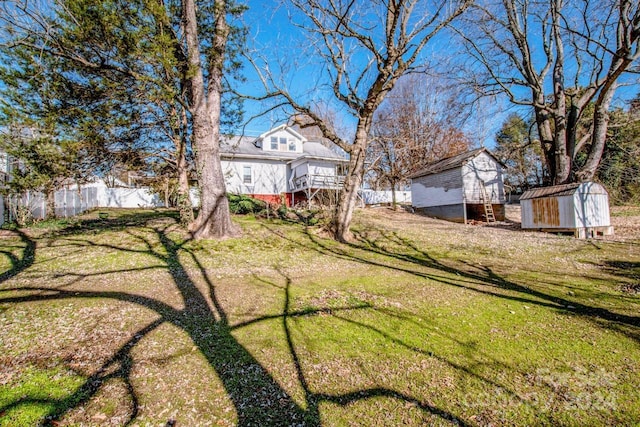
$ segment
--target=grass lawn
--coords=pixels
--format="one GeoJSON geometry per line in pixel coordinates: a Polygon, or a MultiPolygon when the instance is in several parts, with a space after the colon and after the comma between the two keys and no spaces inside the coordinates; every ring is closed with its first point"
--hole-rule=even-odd
{"type": "MultiPolygon", "coordinates": [[[[357,211],[354,224],[355,242],[346,246],[326,238],[318,228],[274,220],[236,217],[244,232],[243,238],[220,241],[190,241],[172,211],[112,210],[105,219],[94,212],[67,222],[50,222],[0,235],[0,426],[65,425],[215,426],[318,425],[328,426],[425,425],[566,425],[571,426],[640,425],[640,236],[619,235],[603,240],[578,240],[571,237],[520,231],[510,227],[465,226],[383,209],[357,211]]],[[[624,209],[618,217],[627,222],[640,216],[640,209],[624,209]]]]}

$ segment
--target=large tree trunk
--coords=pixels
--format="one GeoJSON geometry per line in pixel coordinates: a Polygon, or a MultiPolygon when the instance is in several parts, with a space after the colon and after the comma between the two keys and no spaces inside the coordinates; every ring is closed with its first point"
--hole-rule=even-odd
{"type": "Polygon", "coordinates": [[[362,125],[358,127],[353,145],[351,145],[349,166],[343,190],[333,221],[333,232],[336,239],[343,242],[347,242],[351,240],[352,236],[350,230],[350,225],[352,220],[357,198],[358,192],[361,186],[363,177],[366,153],[366,148],[368,140],[368,128],[362,125]]]}
{"type": "MultiPolygon", "coordinates": [[[[221,95],[216,85],[210,85],[208,97],[206,91],[201,63],[195,0],[183,0],[183,18],[189,65],[188,86],[193,124],[193,145],[196,157],[196,164],[200,189],[200,210],[198,216],[189,228],[195,238],[220,238],[233,236],[238,234],[239,230],[232,222],[226,193],[226,189],[219,154],[219,134],[220,100],[221,95]]],[[[225,7],[224,1],[216,1],[217,20],[224,19],[225,7]]],[[[220,76],[212,76],[212,81],[216,79],[220,76]]]]}
{"type": "Polygon", "coordinates": [[[600,163],[604,149],[609,120],[609,107],[614,94],[614,90],[609,90],[602,94],[596,103],[593,120],[593,131],[591,141],[591,145],[586,163],[576,174],[577,180],[582,182],[592,180],[600,163]]]}
{"type": "Polygon", "coordinates": [[[567,110],[564,77],[565,73],[564,68],[564,51],[563,40],[560,34],[560,15],[562,7],[562,0],[556,0],[551,2],[552,20],[552,32],[555,43],[556,56],[553,71],[554,114],[555,152],[555,171],[554,184],[563,184],[569,181],[570,177],[572,160],[569,156],[567,144],[568,143],[567,126],[567,110]]]}
{"type": "Polygon", "coordinates": [[[535,112],[535,116],[538,133],[540,140],[540,144],[544,157],[547,168],[549,172],[549,182],[545,182],[545,184],[552,184],[555,180],[556,161],[555,150],[555,142],[548,113],[536,107],[535,112]]]}
{"type": "Polygon", "coordinates": [[[396,191],[396,186],[395,181],[391,186],[391,190],[392,200],[391,204],[393,210],[398,210],[397,198],[396,191]]]}

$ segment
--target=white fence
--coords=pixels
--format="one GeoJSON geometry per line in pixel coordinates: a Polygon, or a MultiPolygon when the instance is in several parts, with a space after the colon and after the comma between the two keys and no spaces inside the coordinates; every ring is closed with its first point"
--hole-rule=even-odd
{"type": "MultiPolygon", "coordinates": [[[[158,196],[147,189],[111,188],[99,186],[88,186],[77,189],[63,189],[55,192],[55,212],[57,217],[68,217],[76,215],[93,208],[136,208],[159,207],[164,205],[158,196]]],[[[9,197],[4,200],[0,198],[1,213],[5,211],[4,206],[7,206],[7,219],[11,221],[15,220],[21,209],[26,208],[30,211],[33,218],[41,219],[46,217],[46,197],[40,192],[26,192],[25,195],[9,197]]],[[[4,215],[0,215],[0,226],[4,221],[4,215]]]]}
{"type": "Polygon", "coordinates": [[[121,188],[97,188],[99,190],[97,197],[97,207],[132,208],[141,208],[160,207],[164,205],[160,198],[149,189],[141,188],[137,189],[121,188]]]}
{"type": "MultiPolygon", "coordinates": [[[[96,199],[97,201],[97,188],[81,188],[80,191],[76,190],[68,190],[64,189],[55,192],[55,213],[57,217],[65,217],[74,216],[97,206],[96,199]]],[[[42,210],[42,215],[37,218],[44,218],[46,215],[46,202],[42,210]]]]}
{"type": "MultiPolygon", "coordinates": [[[[384,191],[377,191],[367,189],[361,190],[360,195],[362,199],[366,205],[384,204],[388,204],[392,203],[392,193],[390,190],[384,191]]],[[[396,192],[396,203],[407,204],[411,204],[411,190],[404,191],[398,190],[396,192]]]]}
{"type": "MultiPolygon", "coordinates": [[[[55,212],[57,217],[70,217],[92,208],[97,207],[96,188],[82,188],[80,191],[76,190],[62,190],[56,191],[54,195],[55,203],[55,212]]],[[[46,199],[44,193],[27,191],[26,193],[20,196],[11,196],[2,200],[3,210],[5,205],[7,209],[7,218],[10,222],[14,220],[20,215],[24,215],[24,209],[28,210],[33,218],[40,219],[46,217],[47,213],[46,199]]],[[[4,223],[4,215],[2,219],[4,223]]]]}

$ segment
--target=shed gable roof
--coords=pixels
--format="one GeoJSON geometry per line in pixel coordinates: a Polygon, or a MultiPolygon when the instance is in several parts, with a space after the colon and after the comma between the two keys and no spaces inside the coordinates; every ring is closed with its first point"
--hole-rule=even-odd
{"type": "Polygon", "coordinates": [[[547,197],[556,197],[569,196],[578,193],[582,194],[586,193],[593,194],[608,194],[606,190],[602,185],[592,182],[585,182],[583,183],[574,183],[545,187],[537,188],[525,191],[520,198],[520,200],[526,200],[547,197]]]}
{"type": "Polygon", "coordinates": [[[470,160],[476,157],[483,152],[486,153],[498,163],[504,167],[504,164],[487,149],[483,147],[437,161],[426,166],[426,167],[410,176],[413,179],[418,177],[430,175],[442,172],[444,171],[461,167],[470,160]]]}

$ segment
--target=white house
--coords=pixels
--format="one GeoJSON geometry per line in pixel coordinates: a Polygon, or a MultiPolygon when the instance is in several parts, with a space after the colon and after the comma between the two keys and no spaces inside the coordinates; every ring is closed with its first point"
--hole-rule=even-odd
{"type": "Polygon", "coordinates": [[[274,204],[284,203],[288,206],[311,200],[321,192],[336,191],[342,188],[346,167],[348,160],[318,142],[310,141],[287,125],[281,125],[264,133],[258,137],[237,136],[226,138],[221,141],[221,161],[228,193],[243,194],[274,204]]]}
{"type": "Polygon", "coordinates": [[[470,220],[487,220],[487,206],[489,206],[496,220],[504,220],[504,208],[505,200],[503,178],[503,171],[504,166],[494,155],[485,148],[480,148],[447,158],[431,164],[411,176],[412,182],[411,190],[412,205],[417,212],[427,215],[457,222],[466,222],[470,220]]]}

